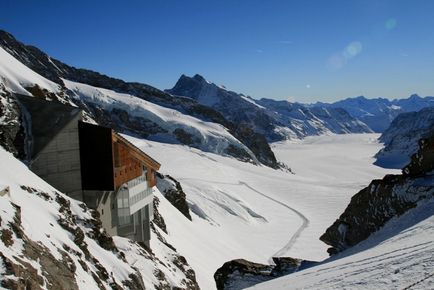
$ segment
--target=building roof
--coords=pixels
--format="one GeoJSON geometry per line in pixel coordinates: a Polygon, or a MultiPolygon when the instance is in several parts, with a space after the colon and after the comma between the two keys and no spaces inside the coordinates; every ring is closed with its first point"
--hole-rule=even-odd
{"type": "Polygon", "coordinates": [[[125,138],[120,135],[113,130],[112,133],[112,137],[114,142],[119,142],[123,143],[129,147],[132,151],[131,152],[132,155],[141,162],[153,169],[158,171],[161,165],[161,164],[145,153],[140,149],[134,145],[125,138]]]}
{"type": "Polygon", "coordinates": [[[66,105],[56,101],[47,101],[43,99],[17,94],[15,95],[20,104],[24,114],[25,122],[29,122],[31,125],[29,129],[31,130],[32,142],[32,146],[30,156],[32,159],[37,156],[46,145],[72,120],[80,114],[81,110],[80,108],[66,105]]]}

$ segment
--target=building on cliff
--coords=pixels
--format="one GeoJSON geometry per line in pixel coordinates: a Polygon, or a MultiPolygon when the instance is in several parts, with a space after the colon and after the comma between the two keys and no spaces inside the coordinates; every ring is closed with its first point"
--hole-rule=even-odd
{"type": "Polygon", "coordinates": [[[152,189],[156,184],[155,172],[161,167],[159,163],[136,147],[127,140],[110,128],[83,122],[83,113],[79,108],[26,96],[18,95],[26,137],[25,148],[28,163],[31,170],[56,188],[73,198],[82,201],[88,206],[98,211],[103,226],[109,234],[123,236],[149,245],[150,235],[150,227],[149,223],[153,216],[153,194],[152,189]]]}

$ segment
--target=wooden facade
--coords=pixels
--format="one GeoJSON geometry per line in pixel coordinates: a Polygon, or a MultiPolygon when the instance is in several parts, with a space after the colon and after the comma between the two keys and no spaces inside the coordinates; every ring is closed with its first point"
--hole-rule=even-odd
{"type": "Polygon", "coordinates": [[[108,128],[79,121],[78,125],[79,131],[80,158],[81,164],[81,181],[83,190],[100,190],[111,191],[119,189],[121,185],[140,176],[146,171],[146,177],[149,188],[156,185],[155,173],[160,168],[160,164],[113,130],[108,128]]]}
{"type": "Polygon", "coordinates": [[[160,164],[132,144],[127,140],[112,130],[112,140],[114,172],[114,180],[115,188],[118,189],[123,184],[128,181],[138,177],[146,170],[147,181],[150,188],[156,185],[156,180],[155,173],[160,168],[160,164]]]}

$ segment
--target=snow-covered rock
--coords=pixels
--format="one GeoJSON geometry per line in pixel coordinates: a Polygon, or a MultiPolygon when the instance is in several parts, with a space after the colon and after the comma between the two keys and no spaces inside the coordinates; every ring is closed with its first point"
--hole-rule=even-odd
{"type": "Polygon", "coordinates": [[[382,180],[373,180],[370,185],[355,195],[344,212],[326,232],[321,236],[321,240],[332,246],[328,252],[334,256],[299,272],[257,285],[249,289],[393,289],[432,289],[434,285],[434,261],[433,257],[434,245],[432,238],[434,231],[434,134],[430,138],[421,140],[418,152],[412,156],[410,164],[404,168],[401,175],[386,175],[382,180]]]}
{"type": "MultiPolygon", "coordinates": [[[[38,74],[17,60],[0,46],[0,79],[2,106],[6,111],[14,107],[14,101],[13,94],[24,94],[66,103],[74,106],[78,105],[99,124],[109,126],[120,131],[163,142],[179,143],[199,148],[204,151],[230,155],[245,161],[258,163],[256,156],[242,143],[229,132],[227,128],[220,124],[204,121],[182,113],[174,109],[169,109],[142,99],[130,94],[125,94],[72,81],[61,79],[63,86],[55,83],[38,74]]],[[[15,116],[14,122],[20,119],[15,116]]],[[[7,145],[5,140],[2,144],[7,145]]],[[[19,128],[19,123],[15,128],[19,128]]]]}
{"type": "Polygon", "coordinates": [[[418,141],[422,138],[426,138],[430,136],[434,133],[434,107],[428,107],[417,112],[405,113],[400,114],[391,124],[390,126],[379,138],[380,142],[384,143],[384,148],[379,151],[375,156],[377,159],[375,164],[386,168],[401,168],[408,164],[412,155],[418,150],[418,141]]]}
{"type": "MultiPolygon", "coordinates": [[[[78,103],[83,102],[85,106],[90,105],[91,107],[100,109],[110,116],[110,122],[116,128],[123,128],[121,131],[138,135],[156,141],[168,143],[179,143],[198,148],[204,151],[230,155],[230,148],[237,148],[247,160],[257,161],[253,153],[243,144],[230,134],[226,128],[219,124],[203,121],[175,110],[163,107],[141,99],[133,95],[118,93],[114,91],[74,82],[63,79],[66,88],[73,92],[72,98],[78,103]],[[128,123],[138,124],[138,128],[130,128],[134,125],[128,123]]],[[[98,116],[93,115],[97,121],[98,116]]]]}
{"type": "Polygon", "coordinates": [[[378,98],[368,99],[363,96],[341,100],[330,104],[326,103],[317,103],[312,106],[339,108],[343,108],[352,116],[367,124],[374,132],[382,132],[386,130],[394,119],[400,114],[406,112],[413,112],[418,111],[426,107],[434,106],[434,97],[425,97],[423,98],[415,94],[406,99],[397,99],[391,100],[384,98],[378,98]]]}
{"type": "Polygon", "coordinates": [[[178,96],[185,96],[193,99],[204,105],[210,106],[218,111],[229,120],[235,123],[244,123],[249,125],[256,131],[266,136],[268,140],[273,141],[285,139],[300,138],[311,135],[317,135],[329,133],[355,133],[372,132],[364,123],[355,119],[341,109],[327,108],[309,108],[303,105],[290,103],[286,101],[277,101],[268,99],[254,100],[247,96],[226,89],[208,81],[200,75],[196,75],[192,77],[182,75],[173,88],[165,91],[178,96]]]}
{"type": "Polygon", "coordinates": [[[316,266],[248,288],[258,290],[266,289],[281,290],[291,289],[298,290],[306,289],[319,290],[345,289],[366,290],[389,289],[399,290],[406,289],[417,290],[434,289],[434,261],[433,257],[434,247],[433,237],[434,233],[434,200],[432,199],[420,204],[415,208],[411,209],[400,217],[391,220],[379,231],[357,245],[328,259],[316,266]]]}
{"type": "Polygon", "coordinates": [[[434,134],[431,134],[430,138],[421,140],[417,153],[412,156],[411,161],[403,170],[401,175],[386,175],[383,179],[372,181],[370,185],[362,190],[352,197],[351,201],[345,211],[325,233],[320,239],[332,247],[329,249],[329,253],[334,254],[354,245],[367,238],[373,233],[383,227],[386,222],[395,217],[397,217],[426,200],[434,197],[434,134]]]}
{"type": "MultiPolygon", "coordinates": [[[[145,84],[127,82],[117,79],[89,70],[75,68],[51,57],[35,47],[26,45],[18,41],[10,34],[0,29],[0,46],[5,50],[5,64],[12,62],[11,70],[4,70],[8,72],[18,69],[16,73],[4,73],[6,86],[12,87],[12,91],[29,95],[28,84],[36,84],[43,89],[36,90],[39,96],[41,90],[47,91],[43,95],[55,91],[54,97],[44,97],[48,99],[57,99],[63,102],[71,102],[70,97],[64,94],[66,84],[64,80],[75,83],[92,86],[97,89],[104,89],[121,94],[133,96],[158,106],[177,111],[181,115],[186,115],[198,119],[202,122],[210,122],[219,124],[226,128],[229,133],[245,145],[240,147],[230,142],[224,153],[249,162],[258,160],[262,164],[275,168],[280,167],[264,136],[243,125],[227,121],[219,112],[209,107],[201,104],[189,98],[176,98],[169,94],[145,84]],[[15,81],[17,75],[24,78],[15,81]],[[12,84],[19,84],[18,88],[12,84]],[[244,147],[249,147],[251,152],[244,147]],[[9,77],[13,81],[8,81],[9,77]]],[[[154,134],[163,133],[164,137],[171,137],[167,141],[174,141],[201,148],[205,148],[209,145],[199,144],[203,136],[195,136],[191,134],[194,129],[186,130],[185,126],[174,128],[173,123],[169,125],[170,131],[149,120],[135,115],[130,115],[128,110],[117,107],[110,107],[109,111],[101,107],[97,102],[85,103],[83,99],[78,105],[82,106],[98,123],[109,125],[120,131],[147,137],[149,133],[154,134]]]]}
{"type": "Polygon", "coordinates": [[[22,163],[0,147],[0,185],[9,187],[9,195],[0,196],[0,285],[9,289],[121,289],[159,289],[177,287],[185,289],[195,289],[196,282],[192,270],[181,256],[166,242],[158,238],[160,230],[156,228],[152,234],[152,251],[130,240],[119,237],[110,238],[102,228],[97,212],[89,209],[82,203],[71,199],[58,191],[34,174],[22,163]]]}
{"type": "Polygon", "coordinates": [[[256,102],[265,107],[274,118],[287,129],[289,129],[290,135],[299,138],[308,136],[334,133],[338,134],[357,133],[368,133],[373,131],[365,124],[354,118],[343,109],[339,108],[310,107],[297,103],[291,103],[287,101],[278,101],[270,99],[261,99],[256,102]]]}

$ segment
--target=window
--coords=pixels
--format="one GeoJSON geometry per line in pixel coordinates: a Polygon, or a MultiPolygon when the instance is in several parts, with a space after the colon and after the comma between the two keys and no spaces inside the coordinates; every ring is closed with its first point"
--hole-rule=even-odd
{"type": "Polygon", "coordinates": [[[128,213],[130,212],[129,207],[129,194],[128,189],[123,188],[118,191],[117,199],[118,217],[118,225],[121,226],[128,225],[132,223],[132,216],[128,213]]]}

